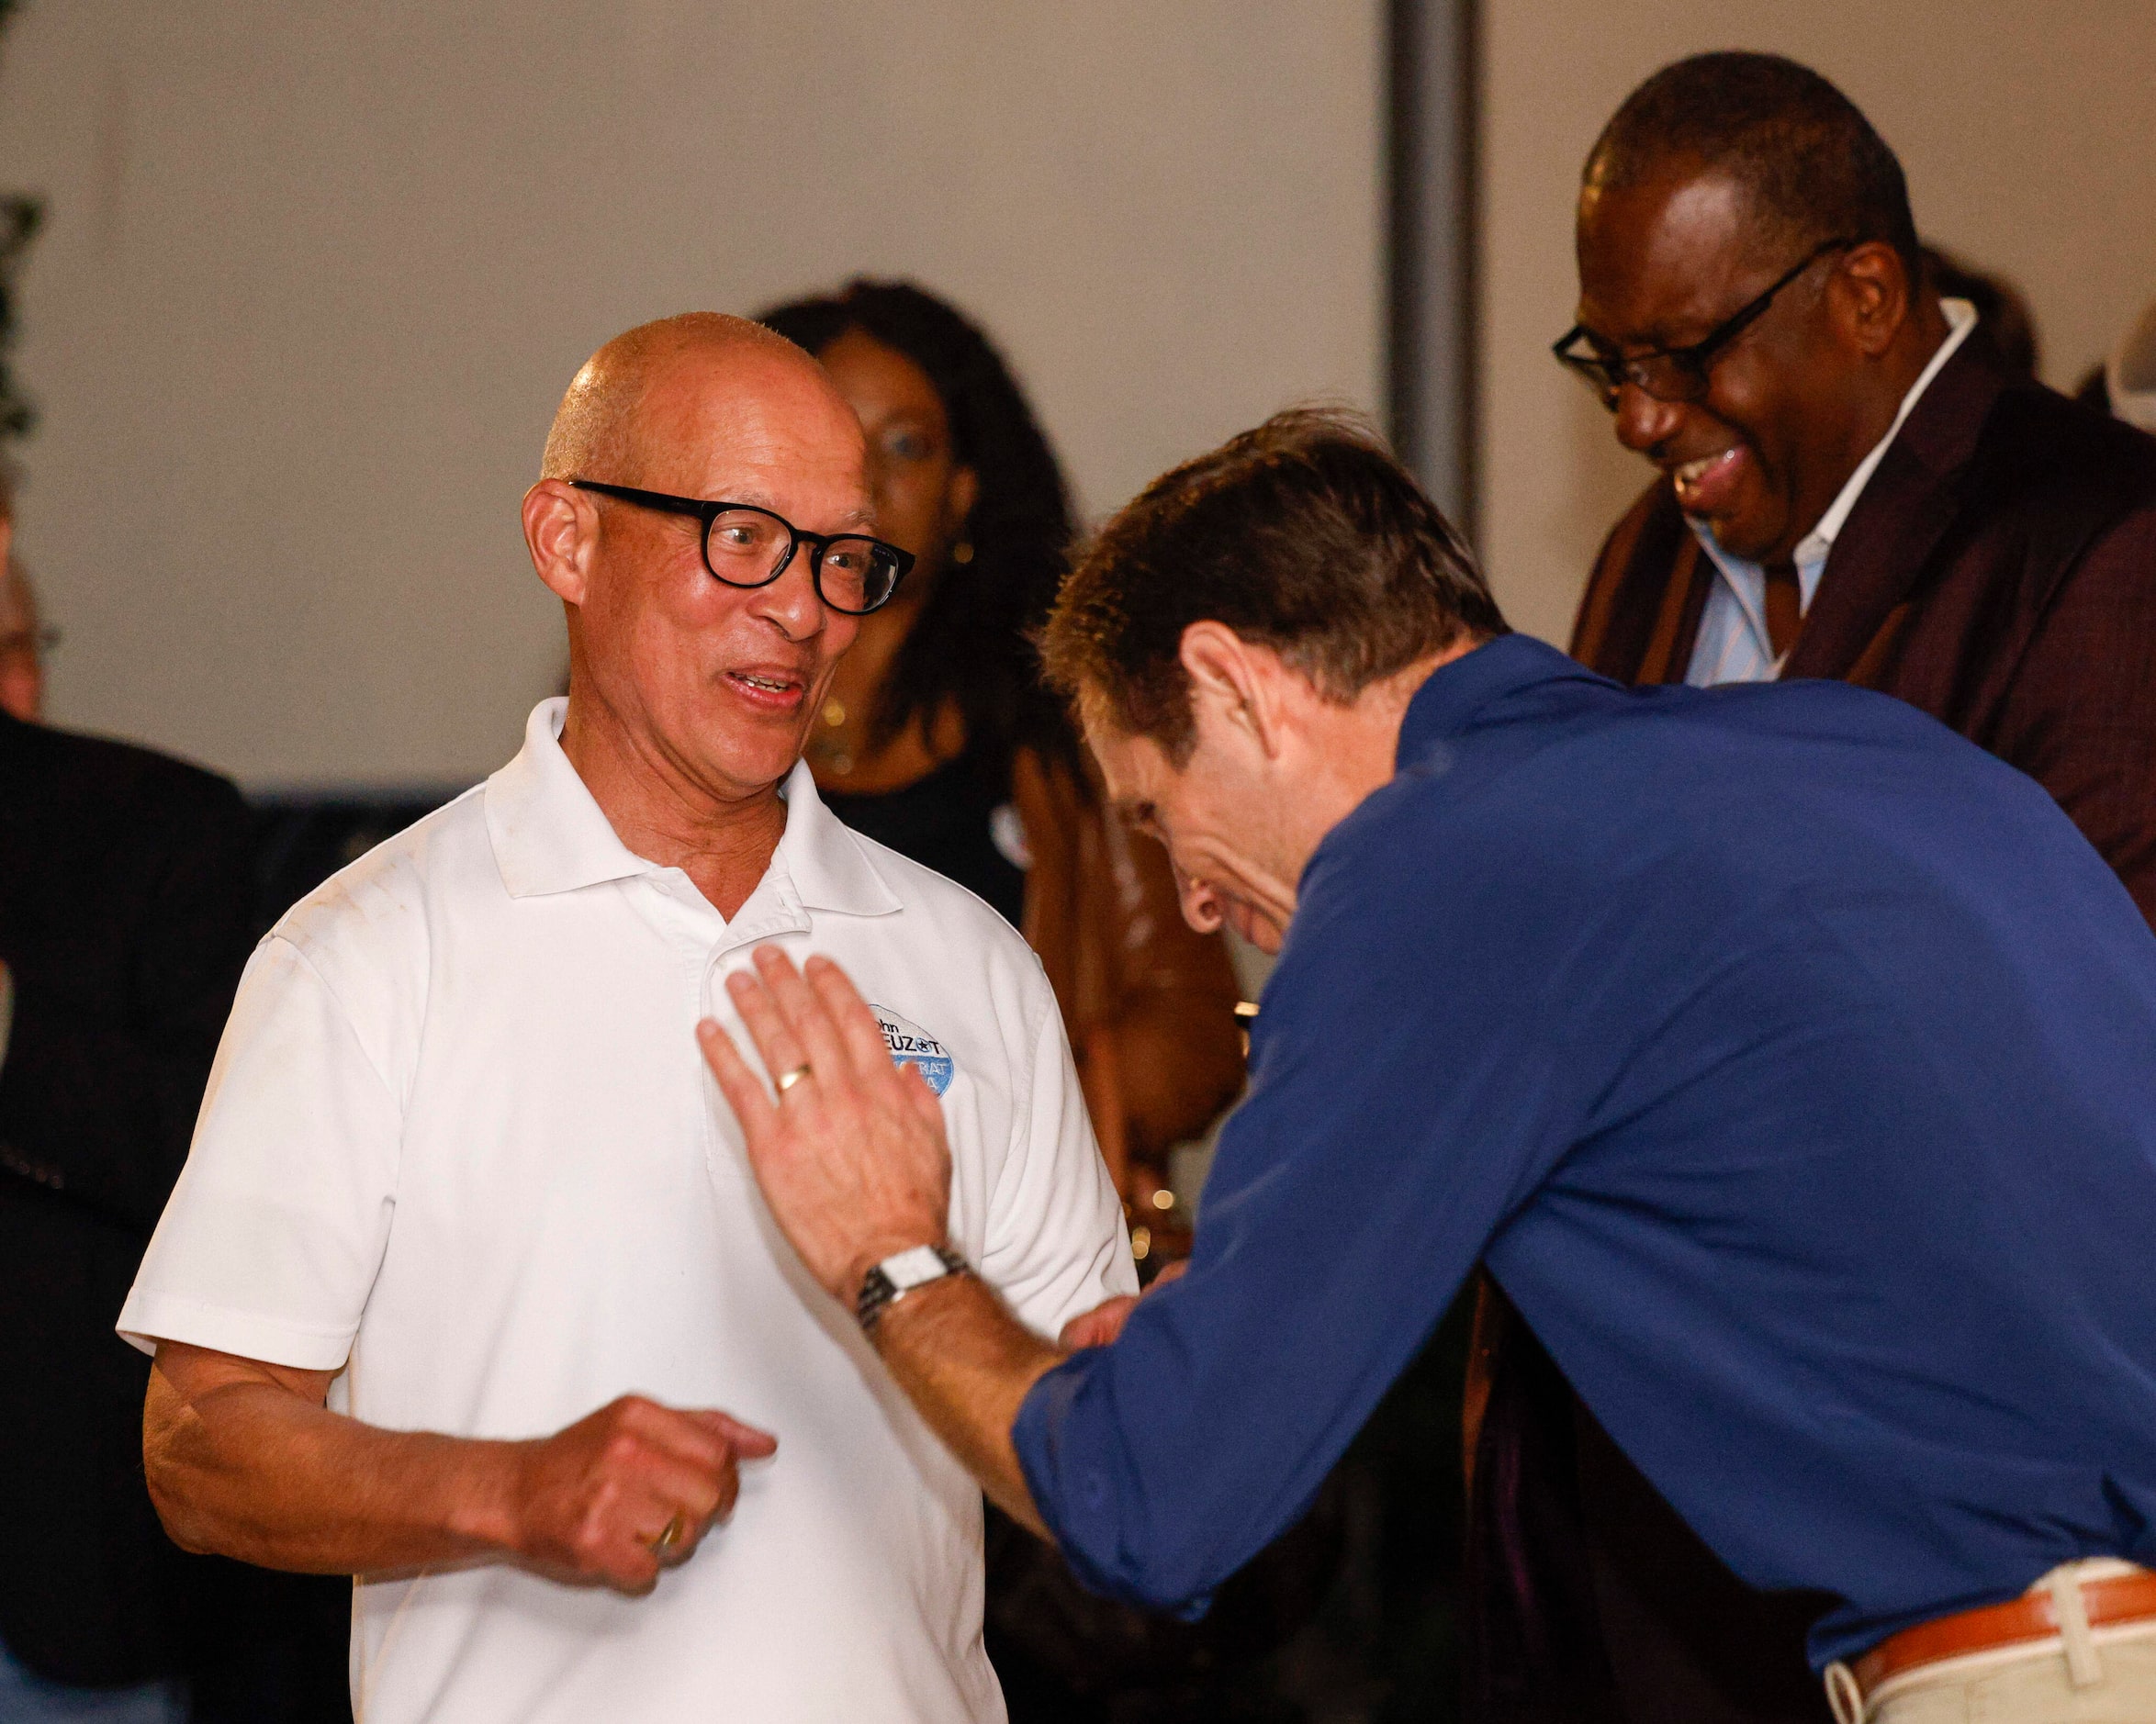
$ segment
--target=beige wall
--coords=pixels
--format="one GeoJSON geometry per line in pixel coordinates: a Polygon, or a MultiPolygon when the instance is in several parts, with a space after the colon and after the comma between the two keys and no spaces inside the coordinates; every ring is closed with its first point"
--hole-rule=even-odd
{"type": "Polygon", "coordinates": [[[578,0],[545,6],[479,0],[363,6],[31,0],[10,30],[0,67],[0,184],[46,193],[51,217],[25,276],[20,370],[46,415],[27,450],[20,544],[68,638],[52,679],[56,719],[155,741],[263,784],[474,778],[513,750],[524,713],[560,672],[559,617],[525,565],[515,514],[560,387],[594,344],[631,322],[697,305],[741,309],[861,270],[915,274],[976,311],[1015,358],[1092,511],[1113,506],[1156,471],[1293,398],[1324,396],[1375,406],[1381,375],[1381,8],[1376,0],[1093,0],[1075,7],[973,0],[578,0]]]}
{"type": "Polygon", "coordinates": [[[1517,624],[1562,642],[1599,540],[1650,476],[1613,443],[1606,416],[1548,357],[1547,344],[1569,324],[1576,289],[1571,253],[1572,205],[1580,165],[1597,130],[1624,95],[1656,67],[1690,52],[1736,46],[1786,52],[1818,68],[1853,96],[1903,160],[1921,231],[2021,283],[2038,314],[2048,381],[2071,386],[2156,292],[2156,13],[2149,0],[1963,0],[1950,6],[1904,0],[1488,0],[1485,14],[1482,325],[1481,543],[1500,597],[1517,624]]]}

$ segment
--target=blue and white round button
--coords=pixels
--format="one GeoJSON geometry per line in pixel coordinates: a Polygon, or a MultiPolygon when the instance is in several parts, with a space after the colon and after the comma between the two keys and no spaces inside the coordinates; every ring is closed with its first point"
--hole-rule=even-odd
{"type": "Polygon", "coordinates": [[[893,1061],[902,1067],[911,1065],[918,1070],[933,1092],[940,1097],[948,1091],[956,1073],[955,1058],[940,1042],[919,1026],[885,1007],[871,1003],[870,1010],[875,1013],[893,1061]]]}

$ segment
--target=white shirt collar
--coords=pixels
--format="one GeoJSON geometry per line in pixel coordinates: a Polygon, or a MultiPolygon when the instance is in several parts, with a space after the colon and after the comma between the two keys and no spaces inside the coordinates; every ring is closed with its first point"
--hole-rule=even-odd
{"type": "MultiPolygon", "coordinates": [[[[1931,383],[1976,326],[1978,315],[1970,301],[1946,297],[1941,304],[1950,332],[1905,394],[1889,429],[1858,465],[1815,526],[1799,543],[1792,557],[1799,581],[1801,612],[1807,613],[1830,550],[1881,458],[1931,383]]],[[[1723,587],[1764,651],[1768,636],[1764,615],[1764,577],[1758,564],[1735,556],[1720,546],[1707,522],[1687,517],[1688,524],[1723,577],[1723,587]]]]}
{"type": "MultiPolygon", "coordinates": [[[[558,697],[541,702],[529,716],[522,750],[486,782],[486,823],[504,884],[513,899],[567,891],[605,882],[663,872],[661,866],[633,853],[622,842],[558,744],[567,701],[558,697]]],[[[848,914],[881,915],[904,907],[862,842],[822,804],[806,763],[797,762],[781,788],[789,816],[770,868],[786,876],[803,907],[848,914]]]]}
{"type": "Polygon", "coordinates": [[[1793,560],[1801,567],[1808,564],[1823,564],[1852,509],[1892,442],[1931,383],[1975,327],[1979,317],[1972,304],[1961,298],[1942,298],[1940,307],[1950,327],[1949,333],[1903,397],[1891,427],[1859,464],[1810,533],[1798,544],[1793,560]]]}

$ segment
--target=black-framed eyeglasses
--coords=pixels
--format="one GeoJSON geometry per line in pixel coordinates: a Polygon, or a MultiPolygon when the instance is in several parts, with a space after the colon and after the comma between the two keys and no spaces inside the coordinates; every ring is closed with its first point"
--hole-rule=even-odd
{"type": "Polygon", "coordinates": [[[809,546],[811,578],[820,600],[831,609],[848,615],[868,615],[889,601],[916,560],[912,553],[866,534],[819,535],[799,529],[774,511],[758,506],[676,496],[595,481],[571,479],[571,487],[655,510],[696,519],[702,522],[702,554],[708,571],[725,586],[758,588],[774,583],[791,565],[801,545],[809,546]]]}
{"type": "Polygon", "coordinates": [[[1854,239],[1836,239],[1819,245],[1762,292],[1698,342],[1627,355],[1617,353],[1584,326],[1576,325],[1552,345],[1555,358],[1583,381],[1605,409],[1614,411],[1622,387],[1629,383],[1658,401],[1696,402],[1709,392],[1711,368],[1717,356],[1767,311],[1777,296],[1822,258],[1862,242],[1854,239]]]}

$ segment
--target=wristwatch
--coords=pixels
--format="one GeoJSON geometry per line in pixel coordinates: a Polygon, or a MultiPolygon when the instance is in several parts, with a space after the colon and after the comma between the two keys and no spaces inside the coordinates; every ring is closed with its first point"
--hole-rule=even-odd
{"type": "Polygon", "coordinates": [[[894,1254],[872,1267],[864,1277],[856,1303],[856,1315],[864,1331],[872,1331],[884,1310],[914,1289],[949,1275],[971,1273],[970,1267],[959,1253],[946,1246],[921,1246],[894,1254]]]}

